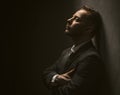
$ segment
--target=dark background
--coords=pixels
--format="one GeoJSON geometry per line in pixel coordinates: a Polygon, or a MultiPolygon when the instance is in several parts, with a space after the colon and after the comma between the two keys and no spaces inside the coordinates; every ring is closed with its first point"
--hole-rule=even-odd
{"type": "Polygon", "coordinates": [[[26,0],[24,1],[20,0],[17,1],[2,1],[1,4],[1,30],[0,34],[1,48],[1,80],[2,78],[1,85],[1,95],[47,95],[49,92],[44,86],[41,80],[41,74],[44,69],[48,66],[54,63],[59,56],[62,50],[70,46],[71,44],[71,39],[64,35],[64,31],[66,23],[66,21],[76,10],[80,8],[80,6],[86,4],[94,8],[99,11],[102,17],[104,25],[104,31],[101,32],[100,45],[100,50],[103,56],[105,62],[109,80],[110,82],[111,91],[113,95],[120,95],[120,52],[119,54],[120,48],[120,10],[119,12],[120,6],[119,7],[120,0],[50,0],[46,1],[38,0],[26,0]]]}

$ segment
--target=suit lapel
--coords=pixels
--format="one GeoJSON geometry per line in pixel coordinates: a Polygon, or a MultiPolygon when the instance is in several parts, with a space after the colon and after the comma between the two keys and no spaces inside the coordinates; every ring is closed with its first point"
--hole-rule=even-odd
{"type": "Polygon", "coordinates": [[[77,67],[78,66],[78,62],[76,61],[80,61],[79,60],[84,58],[82,58],[83,52],[84,54],[87,50],[88,49],[92,46],[92,42],[90,41],[88,42],[84,45],[79,48],[76,52],[71,54],[68,58],[64,68],[64,72],[66,72],[72,69],[77,67]]]}

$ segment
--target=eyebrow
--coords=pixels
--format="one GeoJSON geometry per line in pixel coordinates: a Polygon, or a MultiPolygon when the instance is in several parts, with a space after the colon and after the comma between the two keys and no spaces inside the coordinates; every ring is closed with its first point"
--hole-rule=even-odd
{"type": "Polygon", "coordinates": [[[74,17],[81,18],[77,16],[76,16],[74,17]]]}
{"type": "Polygon", "coordinates": [[[75,18],[77,17],[78,18],[81,18],[75,15],[71,16],[75,18]]]}

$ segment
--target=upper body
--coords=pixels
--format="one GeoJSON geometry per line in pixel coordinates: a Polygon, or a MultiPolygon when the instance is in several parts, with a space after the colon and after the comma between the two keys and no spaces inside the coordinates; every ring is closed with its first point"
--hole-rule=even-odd
{"type": "Polygon", "coordinates": [[[64,50],[59,58],[56,62],[56,63],[49,67],[44,71],[44,76],[46,85],[51,89],[52,89],[52,95],[100,95],[97,93],[100,93],[99,90],[101,86],[101,84],[103,77],[102,78],[103,72],[103,68],[102,66],[103,64],[98,53],[93,45],[91,41],[88,41],[78,48],[78,50],[70,55],[69,56],[70,50],[70,48],[64,50]],[[71,74],[70,72],[69,76],[72,78],[68,81],[63,83],[56,82],[58,81],[52,82],[53,75],[59,74],[60,75],[70,71],[70,70],[75,69],[71,74]]]}
{"type": "Polygon", "coordinates": [[[86,7],[83,7],[74,14],[71,18],[67,20],[67,26],[66,24],[65,34],[66,34],[71,37],[74,43],[73,47],[71,48],[69,48],[63,51],[60,57],[55,64],[54,64],[46,69],[43,74],[45,82],[47,85],[47,86],[51,88],[53,93],[52,95],[99,95],[98,87],[100,87],[101,82],[99,82],[103,79],[100,79],[102,74],[101,72],[102,62],[100,58],[100,56],[96,49],[93,45],[91,40],[94,36],[96,31],[97,31],[99,24],[99,14],[95,11],[86,7]]]}

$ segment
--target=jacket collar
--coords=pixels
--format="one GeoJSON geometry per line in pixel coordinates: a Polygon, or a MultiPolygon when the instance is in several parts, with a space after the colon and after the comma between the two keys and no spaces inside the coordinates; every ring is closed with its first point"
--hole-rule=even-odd
{"type": "Polygon", "coordinates": [[[86,46],[86,48],[90,46],[92,43],[92,42],[93,41],[89,40],[87,41],[86,41],[76,46],[74,45],[70,48],[72,49],[70,49],[73,54],[75,53],[80,49],[85,46],[86,46]]]}

